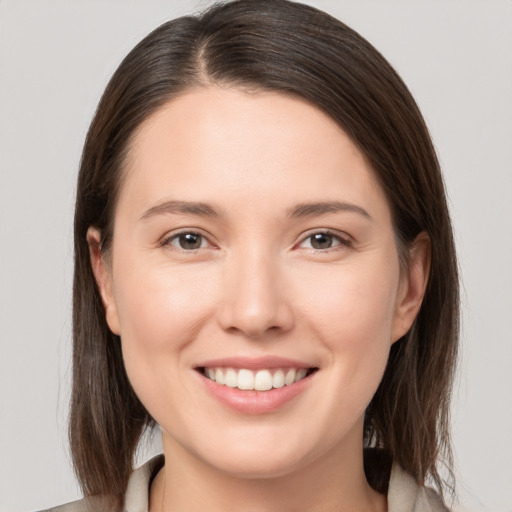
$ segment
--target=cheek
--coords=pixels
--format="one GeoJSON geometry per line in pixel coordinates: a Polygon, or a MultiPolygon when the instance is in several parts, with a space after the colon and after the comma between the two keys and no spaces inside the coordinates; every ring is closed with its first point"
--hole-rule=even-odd
{"type": "Polygon", "coordinates": [[[182,269],[166,267],[145,269],[139,266],[139,269],[131,272],[125,272],[120,282],[122,286],[116,287],[116,300],[123,338],[146,349],[177,347],[192,338],[202,322],[203,318],[211,313],[211,306],[215,299],[215,278],[210,273],[203,278],[201,269],[196,269],[193,277],[182,269]]]}
{"type": "Polygon", "coordinates": [[[374,265],[359,265],[331,270],[328,276],[313,276],[309,282],[303,280],[300,294],[303,298],[302,316],[310,321],[310,328],[314,330],[314,335],[322,344],[332,367],[332,386],[336,389],[343,389],[344,403],[348,406],[363,411],[379,385],[388,360],[399,279],[398,264],[387,271],[382,271],[382,262],[374,265]]]}
{"type": "Polygon", "coordinates": [[[303,314],[309,316],[314,315],[319,328],[326,331],[328,339],[341,346],[348,344],[355,349],[367,347],[373,344],[384,342],[389,344],[391,339],[391,330],[396,307],[399,277],[398,263],[377,260],[372,265],[362,262],[337,268],[320,269],[321,273],[309,273],[309,279],[305,273],[299,281],[301,288],[300,292],[303,314]]]}
{"type": "Polygon", "coordinates": [[[115,290],[117,308],[120,321],[123,356],[127,373],[132,385],[140,399],[149,410],[155,409],[153,402],[165,394],[159,392],[176,385],[172,377],[186,367],[187,362],[184,358],[188,346],[194,342],[202,326],[212,314],[216,298],[216,277],[210,274],[207,280],[200,268],[195,269],[195,278],[181,269],[162,267],[149,268],[141,266],[130,271],[119,266],[119,284],[115,290]]]}

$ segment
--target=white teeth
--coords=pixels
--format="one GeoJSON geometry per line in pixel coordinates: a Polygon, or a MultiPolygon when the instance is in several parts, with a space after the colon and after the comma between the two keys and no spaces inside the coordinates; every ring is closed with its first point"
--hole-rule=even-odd
{"type": "Polygon", "coordinates": [[[266,369],[259,370],[255,372],[247,369],[219,368],[204,368],[204,375],[218,384],[233,388],[237,388],[243,390],[267,391],[273,388],[280,388],[286,385],[288,386],[305,378],[308,373],[308,368],[301,368],[297,369],[293,368],[272,370],[266,369]]]}
{"type": "Polygon", "coordinates": [[[226,370],[225,381],[225,385],[232,388],[237,387],[238,381],[238,379],[237,374],[235,370],[231,368],[230,368],[226,370]]]}
{"type": "Polygon", "coordinates": [[[215,372],[215,379],[217,383],[222,385],[225,384],[224,374],[220,368],[217,368],[215,372]]]}
{"type": "Polygon", "coordinates": [[[264,391],[272,389],[272,376],[269,370],[259,370],[256,374],[254,381],[254,389],[260,391],[264,391]]]}
{"type": "Polygon", "coordinates": [[[285,379],[283,370],[278,369],[274,374],[272,378],[272,387],[276,388],[280,388],[284,386],[285,384],[285,379]]]}
{"type": "Polygon", "coordinates": [[[294,381],[296,382],[302,379],[306,376],[307,372],[307,369],[303,368],[300,368],[296,373],[296,375],[294,381]]]}
{"type": "Polygon", "coordinates": [[[238,388],[244,390],[254,390],[254,374],[249,370],[245,369],[241,369],[238,374],[238,388]]]}
{"type": "Polygon", "coordinates": [[[294,368],[290,368],[286,374],[285,379],[284,381],[286,385],[290,385],[295,382],[296,371],[294,368]]]}

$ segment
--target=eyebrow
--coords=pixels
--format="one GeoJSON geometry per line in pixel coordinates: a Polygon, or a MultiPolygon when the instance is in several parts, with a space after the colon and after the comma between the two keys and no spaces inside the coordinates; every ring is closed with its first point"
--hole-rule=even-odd
{"type": "Polygon", "coordinates": [[[372,221],[372,218],[368,212],[363,208],[357,205],[345,202],[330,201],[326,202],[302,203],[292,208],[288,212],[288,216],[293,218],[300,217],[306,217],[331,213],[346,212],[351,212],[356,213],[372,221]]]}
{"type": "MultiPolygon", "coordinates": [[[[170,200],[156,205],[145,211],[140,220],[144,221],[154,216],[168,214],[187,214],[217,218],[221,217],[221,213],[208,203],[170,200]]],[[[346,212],[351,212],[356,213],[370,220],[371,216],[364,208],[347,202],[330,201],[326,202],[302,203],[295,206],[287,211],[287,216],[292,218],[313,216],[331,213],[346,212]]]]}
{"type": "Polygon", "coordinates": [[[141,216],[140,220],[144,221],[154,216],[166,214],[190,214],[199,216],[216,217],[220,217],[220,213],[213,207],[206,203],[199,202],[177,201],[166,201],[150,208],[141,216]]]}

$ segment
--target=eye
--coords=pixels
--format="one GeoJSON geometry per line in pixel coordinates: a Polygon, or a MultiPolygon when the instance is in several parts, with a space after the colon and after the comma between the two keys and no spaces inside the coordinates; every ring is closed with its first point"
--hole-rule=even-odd
{"type": "Polygon", "coordinates": [[[209,245],[205,237],[199,233],[193,232],[183,232],[174,235],[164,241],[162,245],[170,245],[185,251],[192,251],[203,248],[207,247],[209,245]]]}
{"type": "Polygon", "coordinates": [[[299,245],[299,247],[312,249],[317,250],[327,250],[334,247],[342,245],[350,245],[350,241],[338,235],[333,234],[329,232],[324,231],[314,233],[306,237],[299,245]]]}

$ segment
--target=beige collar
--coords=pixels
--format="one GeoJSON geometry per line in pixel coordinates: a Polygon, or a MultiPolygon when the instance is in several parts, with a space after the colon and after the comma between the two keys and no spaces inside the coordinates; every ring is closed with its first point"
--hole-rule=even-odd
{"type": "MultiPolygon", "coordinates": [[[[448,512],[437,493],[429,488],[418,486],[414,479],[406,473],[397,465],[393,465],[391,472],[388,494],[388,512],[448,512]]],[[[133,472],[130,478],[125,497],[125,512],[148,512],[149,494],[149,488],[152,479],[164,463],[164,455],[158,455],[133,472]]]]}

